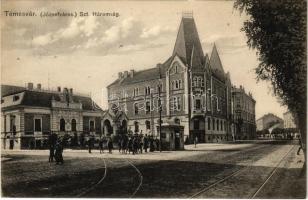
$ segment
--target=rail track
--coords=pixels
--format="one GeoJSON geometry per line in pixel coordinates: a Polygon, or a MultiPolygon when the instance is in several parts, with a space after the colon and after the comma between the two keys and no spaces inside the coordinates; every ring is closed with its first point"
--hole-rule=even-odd
{"type": "Polygon", "coordinates": [[[143,181],[143,176],[139,169],[129,160],[126,158],[126,160],[137,172],[139,176],[139,181],[140,179],[138,186],[133,193],[129,198],[131,198],[135,196],[135,195],[139,190],[142,185],[143,181]]]}
{"type": "Polygon", "coordinates": [[[106,160],[107,159],[103,158],[104,166],[104,173],[100,180],[96,183],[91,186],[77,195],[77,197],[81,197],[87,194],[94,189],[100,184],[103,182],[106,177],[107,173],[107,167],[106,160]]]}
{"type": "MultiPolygon", "coordinates": [[[[103,182],[107,175],[107,165],[106,158],[103,158],[104,166],[104,173],[100,180],[89,187],[81,192],[82,193],[77,194],[76,197],[82,197],[86,195],[87,194],[92,191],[103,182]]],[[[128,159],[126,157],[125,160],[129,165],[135,169],[138,174],[139,178],[139,183],[137,187],[134,191],[129,197],[130,198],[134,197],[135,195],[139,190],[142,185],[143,180],[143,176],[139,169],[128,159]]],[[[114,163],[113,161],[109,160],[108,160],[109,162],[114,163]]]]}
{"type": "Polygon", "coordinates": [[[280,161],[275,167],[267,178],[259,188],[255,191],[251,197],[253,199],[255,198],[268,182],[271,178],[276,172],[277,170],[280,166],[282,162],[283,162],[293,149],[294,149],[295,145],[293,145],[290,149],[284,156],[280,161]]]}
{"type": "MultiPolygon", "coordinates": [[[[221,179],[207,186],[201,190],[189,197],[190,198],[196,198],[202,194],[213,188],[221,183],[222,183],[226,181],[231,178],[236,176],[250,167],[251,167],[254,162],[254,159],[253,159],[250,165],[244,167],[235,171],[221,179]]],[[[294,149],[295,145],[292,145],[292,146],[287,152],[280,160],[276,166],[274,168],[270,174],[260,187],[252,194],[251,198],[255,198],[258,194],[263,188],[270,179],[275,173],[283,161],[289,154],[293,149],[294,149]]]]}

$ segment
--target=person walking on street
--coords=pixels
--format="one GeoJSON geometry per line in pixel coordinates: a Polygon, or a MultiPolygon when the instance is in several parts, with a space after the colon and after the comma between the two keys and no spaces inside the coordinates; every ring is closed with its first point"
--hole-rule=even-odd
{"type": "Polygon", "coordinates": [[[60,164],[59,163],[63,164],[64,162],[62,152],[63,154],[63,147],[61,143],[63,143],[59,140],[56,145],[55,148],[55,156],[56,164],[60,164]]]}
{"type": "Polygon", "coordinates": [[[160,147],[160,143],[159,145],[160,142],[158,138],[156,136],[155,142],[156,146],[156,150],[159,151],[160,149],[159,150],[160,147]]]}
{"type": "Polygon", "coordinates": [[[102,137],[99,141],[99,146],[100,154],[103,153],[104,153],[103,150],[103,139],[102,137]]]}
{"type": "Polygon", "coordinates": [[[52,133],[49,137],[49,162],[53,162],[54,159],[55,147],[57,139],[57,135],[54,133],[52,133]]]}
{"type": "Polygon", "coordinates": [[[107,144],[109,151],[110,155],[112,153],[113,145],[113,144],[112,140],[109,136],[107,144]]]}
{"type": "Polygon", "coordinates": [[[302,148],[302,144],[301,137],[299,137],[299,149],[298,147],[297,155],[299,155],[300,151],[300,150],[304,149],[302,148]]]}
{"type": "Polygon", "coordinates": [[[195,137],[194,142],[195,148],[196,148],[198,141],[198,137],[195,137]]]}
{"type": "Polygon", "coordinates": [[[92,139],[90,135],[88,142],[88,147],[89,153],[91,153],[92,147],[92,139]]]}
{"type": "Polygon", "coordinates": [[[144,150],[146,152],[147,152],[148,146],[148,139],[147,134],[146,134],[143,140],[144,150]]]}

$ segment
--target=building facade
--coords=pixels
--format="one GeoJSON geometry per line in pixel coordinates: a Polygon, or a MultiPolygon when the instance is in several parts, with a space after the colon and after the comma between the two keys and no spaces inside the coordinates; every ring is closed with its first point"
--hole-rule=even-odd
{"type": "Polygon", "coordinates": [[[68,136],[75,138],[78,144],[82,143],[90,133],[97,137],[102,133],[101,125],[102,111],[92,100],[89,96],[74,94],[73,89],[64,88],[62,92],[59,86],[56,91],[43,90],[40,83],[35,89],[32,83],[28,83],[28,87],[19,87],[7,85],[2,85],[1,98],[1,132],[2,148],[7,149],[27,149],[42,148],[46,147],[48,137],[52,131],[61,137],[68,136]]]}
{"type": "Polygon", "coordinates": [[[159,124],[177,124],[184,127],[184,140],[190,142],[197,138],[199,142],[217,142],[226,140],[231,137],[231,82],[229,73],[225,73],[216,46],[214,45],[210,56],[204,54],[202,49],[195,22],[192,16],[184,16],[181,21],[172,55],[163,63],[149,69],[141,71],[130,71],[120,72],[117,79],[107,87],[108,91],[108,102],[109,108],[103,119],[104,129],[112,133],[126,129],[130,130],[133,132],[151,135],[159,137],[159,124]]]}
{"type": "Polygon", "coordinates": [[[233,86],[232,89],[232,95],[233,123],[233,129],[232,135],[234,139],[255,139],[256,137],[256,129],[255,108],[256,102],[252,96],[253,95],[249,92],[247,95],[243,86],[237,87],[233,86]]]}
{"type": "Polygon", "coordinates": [[[268,113],[260,118],[256,121],[257,129],[257,131],[261,131],[266,129],[270,129],[270,128],[275,126],[275,128],[283,128],[283,120],[279,117],[271,113],[268,113]]]}

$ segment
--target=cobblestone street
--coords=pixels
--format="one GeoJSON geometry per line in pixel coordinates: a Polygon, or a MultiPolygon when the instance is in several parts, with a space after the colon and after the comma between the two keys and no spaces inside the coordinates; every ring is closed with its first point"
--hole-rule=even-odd
{"type": "Polygon", "coordinates": [[[296,156],[297,146],[283,142],[252,142],[250,143],[228,144],[198,144],[196,149],[192,146],[186,146],[186,151],[164,152],[158,152],[135,155],[123,155],[114,150],[113,154],[99,154],[98,150],[89,155],[86,151],[64,150],[65,165],[57,165],[48,162],[48,151],[10,151],[2,153],[2,187],[3,195],[9,197],[133,197],[140,198],[144,197],[193,198],[233,198],[237,197],[244,198],[305,198],[305,174],[302,170],[303,162],[303,155],[296,156]],[[261,188],[262,184],[267,184],[261,188]],[[272,173],[274,174],[267,180],[272,173]]]}

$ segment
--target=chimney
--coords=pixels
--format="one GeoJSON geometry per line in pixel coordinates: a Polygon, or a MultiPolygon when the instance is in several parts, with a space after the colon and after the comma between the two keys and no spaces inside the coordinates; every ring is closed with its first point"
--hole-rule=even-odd
{"type": "Polygon", "coordinates": [[[121,79],[123,75],[122,72],[119,72],[118,75],[118,79],[121,79]]]}
{"type": "Polygon", "coordinates": [[[70,88],[69,91],[70,94],[73,95],[73,88],[70,88]]]}
{"type": "Polygon", "coordinates": [[[37,89],[40,90],[41,90],[41,84],[39,84],[41,83],[37,84],[37,89]]]}
{"type": "Polygon", "coordinates": [[[128,71],[124,71],[124,78],[127,78],[128,76],[128,71]]]}
{"type": "Polygon", "coordinates": [[[29,82],[28,84],[28,88],[29,90],[33,90],[33,83],[29,82]]]}
{"type": "Polygon", "coordinates": [[[61,92],[61,87],[59,85],[57,88],[57,92],[61,92]]]}
{"type": "Polygon", "coordinates": [[[134,73],[135,71],[134,70],[130,70],[130,73],[129,74],[132,79],[134,77],[134,73]]]}

